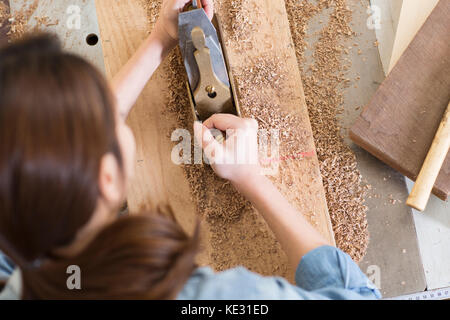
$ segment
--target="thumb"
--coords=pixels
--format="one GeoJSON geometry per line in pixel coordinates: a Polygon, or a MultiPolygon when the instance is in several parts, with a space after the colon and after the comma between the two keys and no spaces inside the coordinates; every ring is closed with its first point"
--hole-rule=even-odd
{"type": "Polygon", "coordinates": [[[200,122],[195,120],[194,125],[194,135],[197,142],[201,145],[203,149],[205,149],[211,144],[217,144],[217,142],[213,136],[210,130],[206,127],[200,122]]]}

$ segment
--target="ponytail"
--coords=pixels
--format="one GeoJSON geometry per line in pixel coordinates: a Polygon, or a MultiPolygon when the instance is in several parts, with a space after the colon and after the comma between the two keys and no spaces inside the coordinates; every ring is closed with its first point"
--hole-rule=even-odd
{"type": "Polygon", "coordinates": [[[140,216],[123,216],[99,233],[93,241],[78,255],[70,259],[54,257],[43,261],[41,265],[22,269],[23,287],[23,298],[28,299],[172,299],[176,297],[196,267],[195,261],[199,240],[199,230],[198,225],[193,236],[189,237],[174,221],[162,216],[140,216]],[[67,272],[69,266],[78,266],[80,271],[80,289],[68,289],[67,280],[70,276],[67,272]]]}

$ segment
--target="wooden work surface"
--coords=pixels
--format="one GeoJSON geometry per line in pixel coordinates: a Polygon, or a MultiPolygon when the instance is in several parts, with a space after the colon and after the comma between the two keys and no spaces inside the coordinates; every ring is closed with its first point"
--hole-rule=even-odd
{"type": "MultiPolygon", "coordinates": [[[[238,98],[241,102],[241,108],[244,116],[254,116],[253,112],[244,106],[243,101],[247,92],[240,90],[242,83],[239,81],[248,76],[245,72],[238,78],[241,69],[251,73],[252,62],[261,59],[272,60],[271,55],[278,55],[282,60],[273,60],[281,65],[282,69],[288,72],[280,87],[266,85],[256,94],[270,96],[270,101],[262,101],[266,104],[260,107],[269,109],[271,104],[280,106],[280,110],[296,117],[297,122],[291,124],[302,129],[303,133],[299,133],[303,144],[297,146],[297,152],[315,152],[315,146],[302,84],[301,76],[298,65],[285,6],[284,0],[249,1],[244,5],[255,13],[254,22],[255,28],[254,32],[248,32],[245,42],[252,45],[241,44],[233,38],[233,33],[225,27],[230,18],[226,0],[216,1],[218,18],[221,23],[221,30],[224,48],[232,74],[236,76],[236,85],[238,98]]],[[[314,217],[309,216],[313,221],[317,228],[327,239],[330,243],[334,243],[334,238],[329,217],[317,156],[313,156],[291,161],[280,161],[280,174],[288,179],[277,179],[277,185],[290,200],[298,206],[302,213],[314,213],[314,217]]],[[[292,154],[281,154],[289,158],[292,154]]],[[[285,129],[281,127],[280,136],[285,129]]]]}
{"type": "MultiPolygon", "coordinates": [[[[371,197],[367,203],[369,207],[368,217],[371,239],[366,257],[360,264],[361,269],[371,277],[375,266],[380,268],[381,275],[381,291],[385,297],[421,291],[436,284],[425,283],[411,211],[404,205],[407,195],[403,177],[372,157],[363,150],[355,146],[359,166],[363,176],[381,198],[371,197]],[[391,195],[404,201],[393,206],[389,201],[391,195]]],[[[114,75],[128,59],[148,33],[147,19],[142,9],[138,7],[138,1],[123,1],[114,3],[115,8],[108,8],[111,4],[111,0],[96,0],[99,17],[102,29],[102,37],[108,76],[114,75]]],[[[354,16],[355,32],[358,36],[356,40],[361,45],[363,56],[353,49],[350,58],[352,62],[351,79],[361,75],[360,85],[350,87],[345,99],[345,109],[348,114],[343,120],[342,126],[347,127],[354,122],[359,115],[354,105],[366,105],[383,79],[377,48],[372,45],[376,41],[374,32],[366,27],[368,1],[349,0],[349,5],[355,9],[354,16]]],[[[152,110],[156,108],[158,112],[164,109],[166,101],[165,95],[168,89],[167,76],[164,70],[159,70],[143,94],[133,113],[144,115],[140,122],[136,115],[129,121],[137,132],[138,143],[146,139],[150,142],[148,146],[155,152],[162,148],[168,153],[171,144],[161,137],[160,128],[170,128],[169,124],[157,122],[159,120],[166,121],[162,116],[153,114],[152,110]],[[159,106],[151,103],[152,98],[160,102],[159,106]],[[152,97],[153,89],[157,93],[152,97]],[[159,96],[159,90],[164,90],[159,96]]],[[[191,192],[183,174],[183,170],[176,166],[165,167],[164,161],[171,164],[171,160],[150,156],[154,164],[142,161],[143,150],[139,145],[138,175],[144,173],[145,179],[141,178],[131,187],[149,195],[145,202],[150,205],[157,201],[157,197],[177,199],[177,192],[191,192]],[[162,179],[166,185],[162,187],[151,184],[162,179]],[[166,168],[161,174],[157,168],[166,168]]],[[[195,206],[192,201],[180,199],[176,201],[172,200],[172,205],[177,204],[182,213],[177,215],[185,226],[195,219],[195,206]]],[[[310,29],[317,30],[323,27],[322,21],[329,20],[329,12],[324,12],[311,23],[310,29]]],[[[441,224],[432,230],[425,228],[422,232],[428,234],[441,234],[441,238],[429,239],[434,242],[442,242],[445,233],[441,224]]],[[[431,262],[435,261],[435,265],[447,265],[437,261],[443,256],[425,246],[422,251],[429,252],[431,262]]],[[[138,206],[140,196],[130,197],[130,206],[138,206]]],[[[238,225],[233,228],[239,232],[246,231],[252,235],[253,231],[238,225]]],[[[262,261],[268,264],[267,271],[274,265],[274,261],[262,261]]],[[[421,218],[430,220],[427,215],[420,215],[421,218]]],[[[262,242],[257,238],[255,245],[262,242]]],[[[209,262],[207,254],[204,261],[209,262]]],[[[254,217],[249,217],[243,224],[254,217]]],[[[313,41],[308,48],[313,47],[313,41]]],[[[94,56],[91,61],[97,61],[94,56]]],[[[247,243],[237,243],[245,246],[247,243]]],[[[172,118],[171,123],[177,122],[172,118]]]]}
{"type": "MultiPolygon", "coordinates": [[[[131,212],[144,208],[150,208],[162,203],[171,205],[175,212],[176,218],[187,230],[191,230],[198,218],[197,205],[191,195],[192,190],[187,180],[183,167],[171,163],[171,152],[174,144],[170,139],[171,132],[178,124],[176,115],[166,112],[170,85],[167,73],[169,61],[166,60],[154,75],[131,113],[128,121],[135,134],[137,146],[136,176],[130,185],[128,201],[131,212]]],[[[240,52],[227,30],[223,30],[223,37],[231,70],[235,71],[244,67],[250,63],[251,59],[260,57],[276,48],[284,54],[287,68],[290,72],[281,91],[273,96],[273,103],[278,104],[286,111],[297,115],[302,120],[297,124],[306,132],[305,141],[305,151],[315,150],[301,80],[290,33],[283,0],[269,1],[252,0],[254,7],[258,7],[261,13],[261,26],[257,33],[251,35],[253,46],[245,52],[240,52]]],[[[290,277],[292,270],[288,271],[286,259],[270,232],[268,237],[259,231],[268,228],[256,212],[243,215],[237,223],[220,225],[225,235],[225,239],[213,242],[216,230],[207,221],[204,225],[204,251],[198,261],[202,264],[209,264],[218,270],[226,266],[243,265],[257,272],[268,275],[275,274],[290,277]],[[225,264],[215,264],[212,258],[219,255],[225,264]]],[[[150,30],[146,15],[139,0],[134,0],[115,2],[113,6],[109,0],[96,0],[97,11],[108,78],[114,76],[137,49],[150,30]]],[[[289,198],[298,207],[307,215],[321,233],[333,244],[334,239],[326,203],[317,157],[312,157],[283,162],[280,170],[285,178],[276,176],[277,185],[289,198]]],[[[221,204],[221,200],[213,194],[205,202],[221,204]]],[[[218,16],[219,21],[228,18],[224,12],[218,16]]],[[[215,1],[220,6],[225,1],[215,1]]],[[[266,91],[272,90],[269,86],[266,91]]]]}
{"type": "MultiPolygon", "coordinates": [[[[450,1],[440,1],[424,25],[379,89],[352,128],[350,135],[352,140],[365,149],[403,174],[414,180],[419,172],[450,99],[450,45],[448,41],[450,1]]],[[[446,159],[435,184],[433,192],[442,199],[446,200],[450,192],[450,153],[446,159]]]]}

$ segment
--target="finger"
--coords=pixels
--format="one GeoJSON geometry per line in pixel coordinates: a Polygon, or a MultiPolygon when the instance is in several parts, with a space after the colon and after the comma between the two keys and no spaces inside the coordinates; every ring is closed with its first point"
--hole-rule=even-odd
{"type": "Polygon", "coordinates": [[[213,18],[214,14],[214,1],[212,0],[201,0],[203,8],[205,11],[207,15],[210,20],[213,18]]]}
{"type": "Polygon", "coordinates": [[[244,128],[245,126],[245,122],[243,119],[233,115],[229,114],[215,114],[205,121],[203,125],[209,129],[214,128],[218,129],[222,131],[226,131],[228,129],[235,129],[244,128]]]}
{"type": "Polygon", "coordinates": [[[202,146],[202,150],[207,148],[212,144],[217,143],[216,139],[213,136],[210,130],[199,122],[200,121],[196,121],[195,123],[194,121],[194,134],[196,141],[202,146]]]}
{"type": "Polygon", "coordinates": [[[199,122],[194,122],[194,133],[196,141],[201,145],[205,155],[208,160],[209,164],[213,165],[214,164],[223,162],[224,151],[223,147],[213,136],[210,130],[204,126],[199,122]]]}
{"type": "Polygon", "coordinates": [[[209,164],[213,165],[217,163],[223,163],[222,159],[223,159],[224,152],[223,145],[220,144],[214,137],[209,129],[205,128],[203,132],[204,136],[203,135],[204,147],[204,153],[208,159],[209,160],[209,164]]]}

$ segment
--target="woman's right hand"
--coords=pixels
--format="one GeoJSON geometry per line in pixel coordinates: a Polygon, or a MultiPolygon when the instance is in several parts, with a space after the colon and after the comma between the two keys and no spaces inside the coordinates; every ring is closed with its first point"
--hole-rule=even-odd
{"type": "Polygon", "coordinates": [[[197,140],[203,147],[206,156],[213,161],[212,166],[216,173],[221,177],[230,180],[238,191],[246,197],[263,217],[280,242],[291,262],[293,270],[296,270],[301,259],[304,255],[318,247],[328,244],[321,234],[311,226],[302,213],[292,206],[273,184],[261,172],[258,160],[254,163],[239,163],[230,164],[224,161],[230,161],[239,156],[247,156],[254,157],[258,155],[257,134],[258,125],[254,119],[244,119],[228,114],[216,114],[202,124],[198,122],[194,123],[194,128],[197,140]],[[228,129],[227,140],[222,144],[215,139],[211,130],[215,128],[223,132],[228,129]],[[236,145],[231,142],[237,135],[242,141],[236,145]]]}
{"type": "Polygon", "coordinates": [[[257,120],[241,118],[230,114],[215,114],[203,123],[197,122],[194,123],[194,129],[196,140],[202,147],[206,156],[217,175],[222,178],[229,180],[234,184],[238,184],[261,173],[258,156],[258,142],[257,138],[258,128],[257,120]],[[214,129],[218,135],[219,131],[226,133],[226,140],[222,143],[214,138],[214,129]]]}

